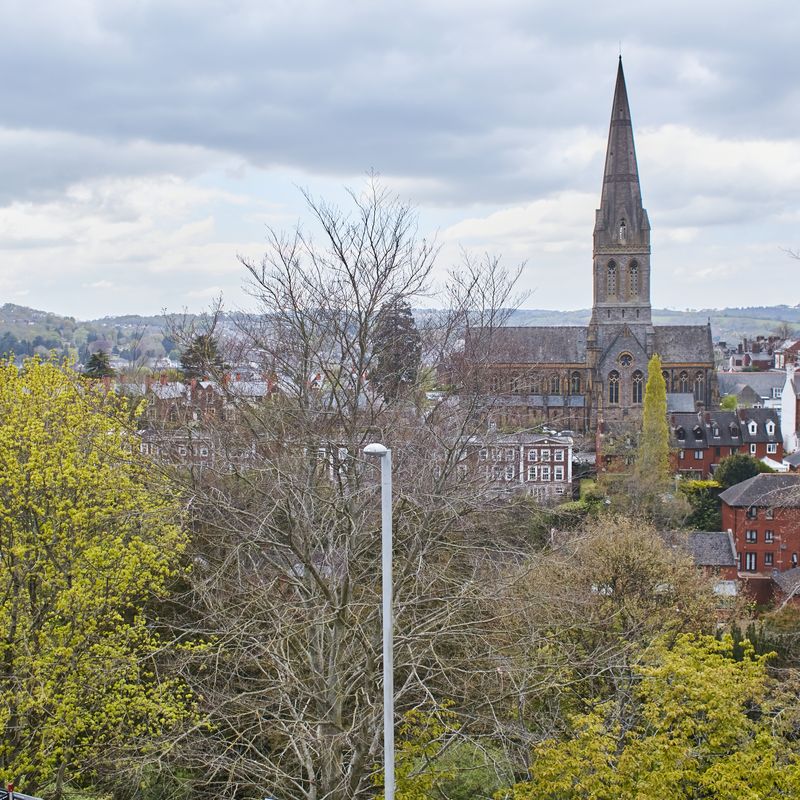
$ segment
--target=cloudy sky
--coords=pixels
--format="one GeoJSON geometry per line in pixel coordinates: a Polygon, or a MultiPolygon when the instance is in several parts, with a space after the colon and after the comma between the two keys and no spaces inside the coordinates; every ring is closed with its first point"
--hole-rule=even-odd
{"type": "Polygon", "coordinates": [[[292,0],[0,0],[0,300],[83,317],[202,308],[221,291],[230,307],[246,304],[237,254],[258,259],[267,225],[286,229],[307,218],[298,187],[339,202],[344,186],[359,187],[370,169],[418,209],[420,232],[439,238],[439,274],[458,262],[462,250],[499,253],[509,265],[524,261],[523,286],[532,292],[528,307],[573,309],[590,306],[591,240],[620,41],[634,121],[643,196],[653,228],[653,305],[692,308],[800,302],[796,289],[799,266],[784,250],[800,247],[800,4],[790,0],[632,3],[440,0],[292,0]]]}

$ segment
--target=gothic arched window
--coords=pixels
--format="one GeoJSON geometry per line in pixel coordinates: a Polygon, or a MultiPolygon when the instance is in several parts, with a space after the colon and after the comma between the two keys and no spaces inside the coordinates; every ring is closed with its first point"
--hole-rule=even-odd
{"type": "Polygon", "coordinates": [[[626,224],[624,218],[620,221],[619,232],[619,240],[622,244],[626,242],[626,224]]]}
{"type": "Polygon", "coordinates": [[[609,404],[619,404],[619,391],[620,375],[616,370],[612,370],[609,374],[608,383],[608,400],[609,404]]]}
{"type": "Polygon", "coordinates": [[[629,294],[631,298],[639,296],[639,269],[637,261],[633,261],[629,266],[629,294]]]}
{"type": "Polygon", "coordinates": [[[703,400],[705,396],[705,376],[702,371],[698,371],[695,376],[694,383],[694,392],[696,400],[703,400]]]}
{"type": "Polygon", "coordinates": [[[581,382],[581,375],[579,371],[574,371],[571,375],[570,391],[572,395],[577,395],[581,394],[582,389],[581,382]]]}
{"type": "Polygon", "coordinates": [[[643,399],[643,387],[644,377],[642,371],[636,370],[632,376],[632,402],[635,404],[641,404],[643,399]]]}
{"type": "Polygon", "coordinates": [[[678,391],[681,393],[687,393],[689,384],[688,381],[688,374],[685,370],[679,373],[678,382],[678,391]]]}
{"type": "Polygon", "coordinates": [[[613,260],[608,263],[607,270],[607,294],[609,297],[617,295],[617,265],[613,260]]]}
{"type": "Polygon", "coordinates": [[[668,371],[664,370],[662,372],[662,376],[664,380],[667,392],[671,392],[671,386],[670,375],[668,371]]]}
{"type": "Polygon", "coordinates": [[[555,395],[560,393],[560,379],[558,375],[552,375],[550,381],[550,394],[555,395]]]}

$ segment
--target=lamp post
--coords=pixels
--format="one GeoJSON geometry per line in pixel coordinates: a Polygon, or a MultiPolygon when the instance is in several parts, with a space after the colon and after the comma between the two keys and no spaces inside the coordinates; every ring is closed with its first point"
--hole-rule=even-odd
{"type": "Polygon", "coordinates": [[[394,800],[395,788],[394,717],[393,645],[392,574],[392,451],[380,443],[371,443],[364,448],[364,454],[381,458],[382,584],[382,614],[384,683],[383,687],[384,705],[384,800],[394,800]]]}

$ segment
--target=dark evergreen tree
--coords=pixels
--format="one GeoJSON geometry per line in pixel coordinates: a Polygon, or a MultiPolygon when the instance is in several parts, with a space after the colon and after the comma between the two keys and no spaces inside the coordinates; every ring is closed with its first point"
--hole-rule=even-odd
{"type": "Polygon", "coordinates": [[[115,372],[110,363],[109,356],[105,351],[99,350],[90,356],[85,369],[85,375],[92,378],[99,378],[113,376],[115,372]]]}
{"type": "Polygon", "coordinates": [[[400,300],[382,306],[377,315],[373,334],[372,355],[369,376],[371,384],[376,387],[386,400],[393,400],[416,384],[421,359],[422,349],[421,338],[414,319],[411,307],[406,301],[400,300]]]}
{"type": "Polygon", "coordinates": [[[222,371],[224,367],[217,341],[212,334],[198,334],[191,342],[184,351],[181,357],[181,367],[185,378],[191,379],[195,378],[202,379],[213,373],[222,371]]]}
{"type": "Polygon", "coordinates": [[[714,478],[723,488],[727,488],[750,478],[762,472],[772,472],[774,471],[757,459],[745,454],[735,454],[722,459],[714,474],[714,478]]]}

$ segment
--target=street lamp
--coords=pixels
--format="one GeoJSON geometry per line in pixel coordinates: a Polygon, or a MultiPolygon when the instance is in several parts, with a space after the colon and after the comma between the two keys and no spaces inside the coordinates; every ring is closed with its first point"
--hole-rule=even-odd
{"type": "Polygon", "coordinates": [[[392,562],[392,451],[380,443],[372,443],[364,447],[364,454],[381,458],[382,579],[382,612],[384,683],[383,687],[384,703],[384,800],[394,800],[395,790],[394,721],[393,663],[392,562]]]}

